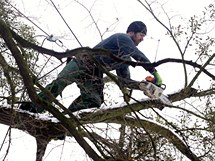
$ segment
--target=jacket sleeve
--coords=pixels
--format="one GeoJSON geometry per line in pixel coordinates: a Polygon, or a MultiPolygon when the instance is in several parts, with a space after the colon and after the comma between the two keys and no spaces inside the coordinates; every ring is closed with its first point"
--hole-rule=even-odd
{"type": "MultiPolygon", "coordinates": [[[[139,61],[145,63],[150,63],[150,61],[135,45],[134,43],[131,39],[126,41],[120,41],[124,44],[119,45],[123,48],[120,49],[124,51],[122,52],[126,54],[124,55],[126,55],[133,58],[137,61],[139,61]]],[[[145,67],[143,68],[153,74],[156,70],[154,67],[145,67]]]]}
{"type": "MultiPolygon", "coordinates": [[[[135,46],[136,49],[132,49],[135,51],[131,52],[131,57],[135,59],[137,61],[139,61],[145,63],[151,63],[149,59],[135,46]]],[[[153,74],[156,70],[154,67],[145,67],[143,68],[153,74]]]]}

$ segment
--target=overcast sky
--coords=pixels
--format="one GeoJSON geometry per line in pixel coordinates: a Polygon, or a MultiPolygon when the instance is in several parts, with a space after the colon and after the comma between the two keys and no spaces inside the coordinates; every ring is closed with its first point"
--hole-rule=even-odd
{"type": "MultiPolygon", "coordinates": [[[[91,6],[91,12],[97,22],[102,34],[108,27],[110,31],[104,34],[103,39],[116,32],[125,32],[128,26],[132,21],[141,20],[148,26],[148,34],[144,42],[139,45],[139,47],[149,58],[153,62],[155,59],[155,55],[157,60],[170,57],[179,57],[179,53],[173,47],[171,48],[172,43],[166,43],[167,39],[164,37],[165,32],[144,9],[136,0],[96,0],[98,1],[91,0],[83,0],[81,1],[89,10],[91,6]],[[158,40],[160,40],[160,43],[158,47],[158,40]],[[114,24],[111,27],[110,24],[114,24]]],[[[57,38],[63,43],[64,48],[59,48],[56,44],[48,42],[44,42],[44,46],[58,50],[64,51],[66,48],[71,49],[79,47],[81,46],[74,37],[74,36],[65,24],[49,0],[36,0],[32,1],[28,0],[16,0],[16,7],[38,25],[43,30],[49,34],[53,34],[57,38]]],[[[71,0],[66,0],[62,1],[56,0],[52,0],[58,8],[59,6],[59,10],[83,46],[88,46],[92,47],[98,43],[101,39],[86,9],[78,3],[71,0]]],[[[30,136],[16,130],[12,130],[12,144],[10,149],[10,153],[8,157],[8,161],[16,161],[20,160],[25,161],[34,161],[36,144],[34,139],[30,136]]],[[[180,20],[180,16],[187,18],[195,14],[200,14],[204,6],[213,0],[170,0],[168,1],[160,1],[161,5],[165,3],[164,7],[167,13],[175,17],[174,22],[176,25],[180,20]]],[[[64,156],[60,161],[71,161],[80,160],[75,158],[80,155],[83,155],[81,151],[75,152],[78,146],[69,144],[75,140],[69,139],[65,143],[65,148],[63,148],[63,141],[52,141],[48,148],[45,161],[51,161],[60,159],[61,152],[64,156]]],[[[180,83],[178,75],[184,75],[177,70],[177,75],[169,66],[163,65],[157,69],[164,78],[164,80],[167,85],[167,93],[177,90],[184,86],[182,81],[180,83]],[[171,80],[168,79],[171,74],[171,80]]],[[[144,79],[147,74],[143,69],[138,69],[139,74],[131,74],[138,80],[144,79]]],[[[0,125],[1,132],[0,135],[0,140],[2,141],[6,133],[8,127],[0,125]]],[[[0,160],[4,156],[7,145],[6,142],[2,150],[0,152],[0,160]]],[[[37,29],[38,35],[45,35],[45,33],[39,29],[37,29]]],[[[42,42],[44,37],[42,37],[38,40],[42,42]]],[[[24,21],[32,25],[28,20],[24,21]]]]}

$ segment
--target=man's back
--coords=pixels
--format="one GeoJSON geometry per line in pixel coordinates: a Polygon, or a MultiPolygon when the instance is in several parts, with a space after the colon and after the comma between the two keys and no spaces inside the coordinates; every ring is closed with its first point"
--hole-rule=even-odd
{"type": "MultiPolygon", "coordinates": [[[[130,60],[129,50],[126,49],[129,48],[134,48],[135,46],[134,42],[132,40],[127,34],[121,33],[117,33],[113,35],[102,41],[93,48],[98,48],[107,49],[112,54],[121,58],[128,59],[130,60]]],[[[100,62],[100,63],[104,65],[109,69],[116,69],[118,65],[116,64],[119,64],[112,59],[106,56],[104,56],[100,55],[95,58],[100,62]]]]}
{"type": "MultiPolygon", "coordinates": [[[[131,37],[127,34],[121,33],[116,33],[106,39],[102,41],[93,48],[101,48],[109,50],[112,54],[123,59],[130,60],[131,60],[131,56],[133,58],[137,61],[145,62],[149,63],[150,62],[148,58],[137,48],[134,42],[131,37]]],[[[100,55],[96,57],[97,61],[99,62],[107,68],[107,69],[112,70],[119,69],[120,67],[123,71],[123,69],[128,70],[128,65],[126,64],[119,63],[110,58],[106,56],[105,56],[100,55]]],[[[148,70],[152,70],[150,69],[145,69],[148,70]]]]}

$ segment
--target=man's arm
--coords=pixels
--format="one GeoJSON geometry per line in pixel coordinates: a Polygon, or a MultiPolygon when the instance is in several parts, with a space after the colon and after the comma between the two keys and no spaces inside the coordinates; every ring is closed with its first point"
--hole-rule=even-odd
{"type": "MultiPolygon", "coordinates": [[[[132,39],[127,37],[127,40],[126,38],[121,40],[120,43],[120,50],[125,54],[124,57],[131,57],[135,59],[137,61],[143,62],[146,63],[150,63],[150,61],[145,55],[145,54],[140,51],[136,46],[132,40],[132,39]]],[[[154,67],[145,67],[143,68],[153,74],[156,71],[154,67]]]]}
{"type": "MultiPolygon", "coordinates": [[[[146,63],[151,63],[149,59],[144,55],[146,54],[144,54],[135,46],[132,53],[131,52],[131,57],[135,59],[137,61],[143,62],[146,63]]],[[[144,67],[144,69],[148,71],[152,74],[155,74],[153,73],[157,70],[153,67],[144,67]]]]}
{"type": "MultiPolygon", "coordinates": [[[[121,51],[122,49],[124,54],[125,52],[125,57],[128,56],[133,58],[137,61],[143,62],[146,63],[150,63],[150,60],[137,48],[131,39],[127,39],[127,41],[120,41],[122,42],[122,46],[121,51]]],[[[155,81],[155,85],[156,83],[159,87],[162,83],[162,80],[156,69],[153,67],[144,67],[144,69],[148,71],[153,75],[154,75],[155,81]]]]}

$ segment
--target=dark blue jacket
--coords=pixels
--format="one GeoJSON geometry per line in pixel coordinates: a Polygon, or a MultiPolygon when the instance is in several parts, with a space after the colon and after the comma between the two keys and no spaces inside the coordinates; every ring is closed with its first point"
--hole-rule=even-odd
{"type": "MultiPolygon", "coordinates": [[[[102,41],[93,48],[101,48],[109,50],[111,53],[123,59],[130,60],[131,60],[131,57],[135,59],[136,61],[145,62],[149,63],[150,62],[148,58],[138,49],[131,38],[131,37],[126,34],[122,33],[119,33],[115,34],[102,41]]],[[[97,56],[96,58],[98,62],[99,62],[106,67],[109,71],[112,70],[116,70],[117,75],[124,78],[130,78],[130,76],[129,65],[124,63],[119,63],[110,58],[106,56],[97,56]]],[[[151,73],[152,73],[156,70],[153,68],[146,68],[144,69],[148,71],[151,73]]]]}

